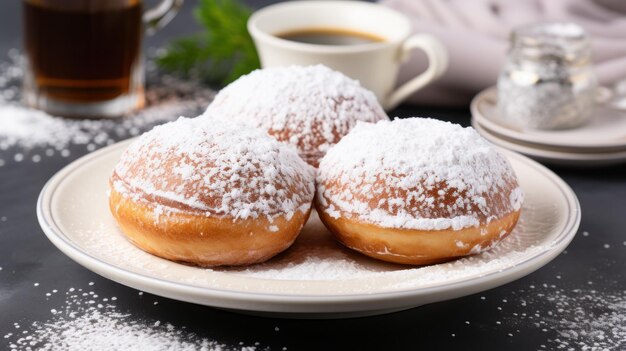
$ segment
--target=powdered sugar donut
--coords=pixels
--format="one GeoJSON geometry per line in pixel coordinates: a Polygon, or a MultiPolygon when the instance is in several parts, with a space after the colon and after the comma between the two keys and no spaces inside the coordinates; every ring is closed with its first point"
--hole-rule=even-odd
{"type": "Polygon", "coordinates": [[[412,118],[399,120],[359,124],[325,155],[318,169],[316,206],[323,222],[342,243],[369,256],[392,262],[411,264],[429,264],[483,251],[492,247],[511,232],[518,220],[523,196],[515,174],[508,161],[472,129],[432,119],[412,118]]]}
{"type": "Polygon", "coordinates": [[[208,108],[204,115],[231,120],[241,120],[266,131],[280,141],[284,141],[296,146],[301,157],[311,165],[317,166],[321,158],[331,146],[335,144],[355,126],[357,121],[374,122],[388,118],[373,93],[362,87],[359,82],[351,79],[340,73],[321,65],[307,67],[297,66],[269,68],[258,70],[240,78],[220,91],[208,108]]]}
{"type": "Polygon", "coordinates": [[[181,118],[174,122],[159,126],[139,138],[124,152],[110,179],[110,208],[121,229],[132,242],[145,251],[167,259],[186,262],[203,266],[226,265],[245,265],[264,261],[289,247],[293,242],[308,218],[314,195],[314,169],[303,161],[292,147],[278,142],[262,131],[232,122],[216,121],[210,125],[198,123],[198,119],[181,118]]]}

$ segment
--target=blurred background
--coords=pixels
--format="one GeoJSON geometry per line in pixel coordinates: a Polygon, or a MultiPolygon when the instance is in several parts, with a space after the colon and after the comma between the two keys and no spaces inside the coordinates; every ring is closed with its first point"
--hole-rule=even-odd
{"type": "MultiPolygon", "coordinates": [[[[450,0],[383,0],[382,3],[398,10],[410,18],[416,32],[433,34],[443,41],[450,55],[449,69],[439,81],[416,94],[410,101],[424,105],[467,106],[476,93],[494,84],[505,61],[510,42],[510,34],[513,29],[532,23],[571,22],[581,25],[591,36],[593,62],[600,84],[613,87],[626,78],[626,3],[619,0],[533,0],[520,2],[489,0],[460,1],[450,0]]],[[[194,18],[193,11],[201,2],[190,0],[185,1],[178,15],[156,34],[144,37],[144,48],[164,48],[177,38],[188,38],[204,30],[194,18]]],[[[0,4],[0,55],[11,48],[22,49],[22,30],[21,1],[5,1],[0,4]]],[[[405,81],[424,69],[426,65],[424,55],[416,50],[401,71],[399,83],[405,81]]],[[[239,0],[234,2],[243,4],[253,10],[277,2],[270,0],[239,0]]],[[[154,6],[158,1],[149,0],[144,3],[145,8],[154,6]]]]}

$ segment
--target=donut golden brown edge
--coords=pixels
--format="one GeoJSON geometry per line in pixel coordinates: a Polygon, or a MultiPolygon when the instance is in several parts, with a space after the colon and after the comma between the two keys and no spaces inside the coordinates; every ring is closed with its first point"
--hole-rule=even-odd
{"type": "Polygon", "coordinates": [[[417,265],[424,265],[444,262],[460,257],[478,253],[492,247],[511,233],[521,215],[519,210],[510,213],[487,224],[456,230],[424,230],[389,228],[362,222],[346,217],[333,218],[324,212],[316,202],[317,211],[322,221],[340,243],[352,249],[374,258],[395,263],[417,265]]]}
{"type": "Polygon", "coordinates": [[[226,265],[231,266],[249,265],[262,262],[287,249],[295,240],[310,215],[310,210],[304,213],[297,210],[288,221],[284,216],[276,216],[271,223],[265,218],[234,220],[230,217],[209,217],[202,213],[195,213],[188,211],[173,212],[156,217],[153,205],[133,201],[119,193],[111,185],[109,200],[110,209],[119,226],[131,242],[146,252],[166,259],[205,267],[226,265]],[[267,228],[276,229],[272,231],[267,228]]]}

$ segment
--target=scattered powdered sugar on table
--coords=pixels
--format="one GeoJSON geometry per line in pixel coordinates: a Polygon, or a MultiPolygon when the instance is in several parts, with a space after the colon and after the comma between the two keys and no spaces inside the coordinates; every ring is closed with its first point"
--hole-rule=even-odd
{"type": "MultiPolygon", "coordinates": [[[[124,118],[104,120],[91,120],[69,119],[52,116],[44,112],[21,106],[21,83],[24,73],[23,68],[24,60],[17,50],[11,49],[9,53],[9,61],[0,63],[0,150],[15,150],[12,161],[19,162],[25,161],[40,162],[42,158],[59,154],[64,157],[68,157],[72,146],[83,146],[89,152],[118,140],[141,134],[156,125],[173,120],[182,115],[195,116],[202,112],[214,97],[214,91],[196,82],[178,79],[172,76],[160,74],[149,61],[147,67],[153,67],[147,73],[146,107],[124,118]]],[[[0,159],[0,167],[10,160],[0,159]]]]}
{"type": "MultiPolygon", "coordinates": [[[[294,148],[270,137],[263,131],[234,121],[220,120],[209,121],[200,119],[181,118],[176,121],[157,127],[143,135],[129,146],[123,154],[112,177],[114,189],[124,196],[136,201],[145,200],[146,195],[158,197],[177,204],[182,204],[195,211],[199,211],[209,216],[227,216],[233,219],[266,218],[271,221],[278,216],[284,216],[288,220],[297,212],[305,213],[309,211],[315,190],[314,185],[315,170],[301,159],[294,148]]],[[[165,204],[156,208],[156,217],[171,209],[178,211],[185,210],[165,204]]]]}
{"type": "Polygon", "coordinates": [[[571,291],[557,290],[552,293],[547,294],[546,300],[553,306],[553,313],[546,319],[546,323],[539,324],[549,328],[549,323],[556,324],[557,338],[550,340],[560,349],[578,348],[582,350],[623,350],[626,346],[626,291],[612,293],[601,292],[594,290],[587,290],[575,289],[571,291]]]}
{"type": "Polygon", "coordinates": [[[375,124],[360,123],[325,155],[319,166],[317,197],[327,214],[335,218],[342,216],[353,217],[361,221],[393,228],[408,228],[426,230],[460,229],[490,222],[519,209],[523,200],[523,194],[508,160],[500,154],[472,128],[466,128],[447,122],[423,118],[411,118],[391,121],[381,121],[375,124]]]}
{"type": "Polygon", "coordinates": [[[229,346],[219,342],[198,336],[182,327],[158,320],[142,320],[120,310],[116,305],[117,297],[101,297],[93,292],[71,287],[67,290],[64,304],[50,310],[51,315],[49,319],[44,321],[36,321],[26,325],[24,322],[14,323],[15,331],[5,334],[3,338],[7,343],[7,350],[48,350],[52,351],[121,350],[163,351],[168,350],[184,351],[188,350],[217,351],[227,351],[231,350],[250,351],[261,350],[254,346],[229,346]]]}
{"type": "Polygon", "coordinates": [[[388,118],[373,93],[363,88],[358,81],[353,80],[340,73],[321,65],[307,67],[297,66],[270,68],[255,71],[240,78],[221,90],[207,110],[205,115],[220,119],[231,120],[240,120],[262,128],[279,140],[295,145],[304,159],[315,166],[330,146],[335,144],[355,126],[357,121],[374,122],[388,118]]]}
{"type": "MultiPolygon", "coordinates": [[[[521,333],[520,328],[526,328],[529,324],[546,335],[547,342],[538,346],[540,349],[559,350],[617,351],[626,349],[626,290],[603,291],[586,288],[567,289],[551,284],[544,284],[531,285],[527,288],[514,291],[496,307],[502,314],[502,320],[495,323],[501,328],[517,329],[517,333],[521,333]]],[[[485,301],[484,295],[480,300],[485,301]]],[[[561,280],[561,275],[556,277],[561,280]]]]}

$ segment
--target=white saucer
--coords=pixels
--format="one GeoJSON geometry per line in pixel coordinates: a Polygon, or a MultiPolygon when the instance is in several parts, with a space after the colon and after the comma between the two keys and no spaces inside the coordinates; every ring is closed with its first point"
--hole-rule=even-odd
{"type": "Polygon", "coordinates": [[[578,152],[567,152],[556,149],[547,149],[534,144],[518,142],[496,134],[492,132],[480,124],[477,119],[472,119],[472,127],[487,140],[496,145],[506,149],[521,153],[543,163],[556,165],[586,167],[597,167],[621,164],[626,162],[626,150],[588,153],[578,152]]]}
{"type": "Polygon", "coordinates": [[[580,206],[574,193],[558,176],[539,164],[521,155],[502,150],[514,167],[526,196],[521,218],[514,232],[493,250],[474,256],[446,263],[420,268],[383,263],[347,250],[334,242],[314,213],[293,247],[266,263],[245,269],[204,269],[171,262],[143,252],[128,242],[118,229],[108,209],[107,192],[109,174],[129,142],[122,142],[85,156],[67,166],[52,177],[41,192],[37,206],[38,219],[46,235],[61,251],[80,264],[105,277],[134,288],[174,299],[250,313],[299,318],[322,318],[349,317],[387,313],[471,294],[496,287],[520,278],[542,267],[562,252],[575,235],[580,222],[580,206]]]}
{"type": "Polygon", "coordinates": [[[473,119],[492,134],[507,138],[514,142],[519,142],[539,145],[543,148],[550,148],[565,152],[613,152],[626,150],[626,111],[615,110],[605,105],[596,105],[593,118],[586,125],[573,129],[553,131],[546,131],[523,129],[507,123],[500,118],[500,112],[497,107],[497,91],[495,86],[481,92],[473,99],[470,107],[473,119]]]}

